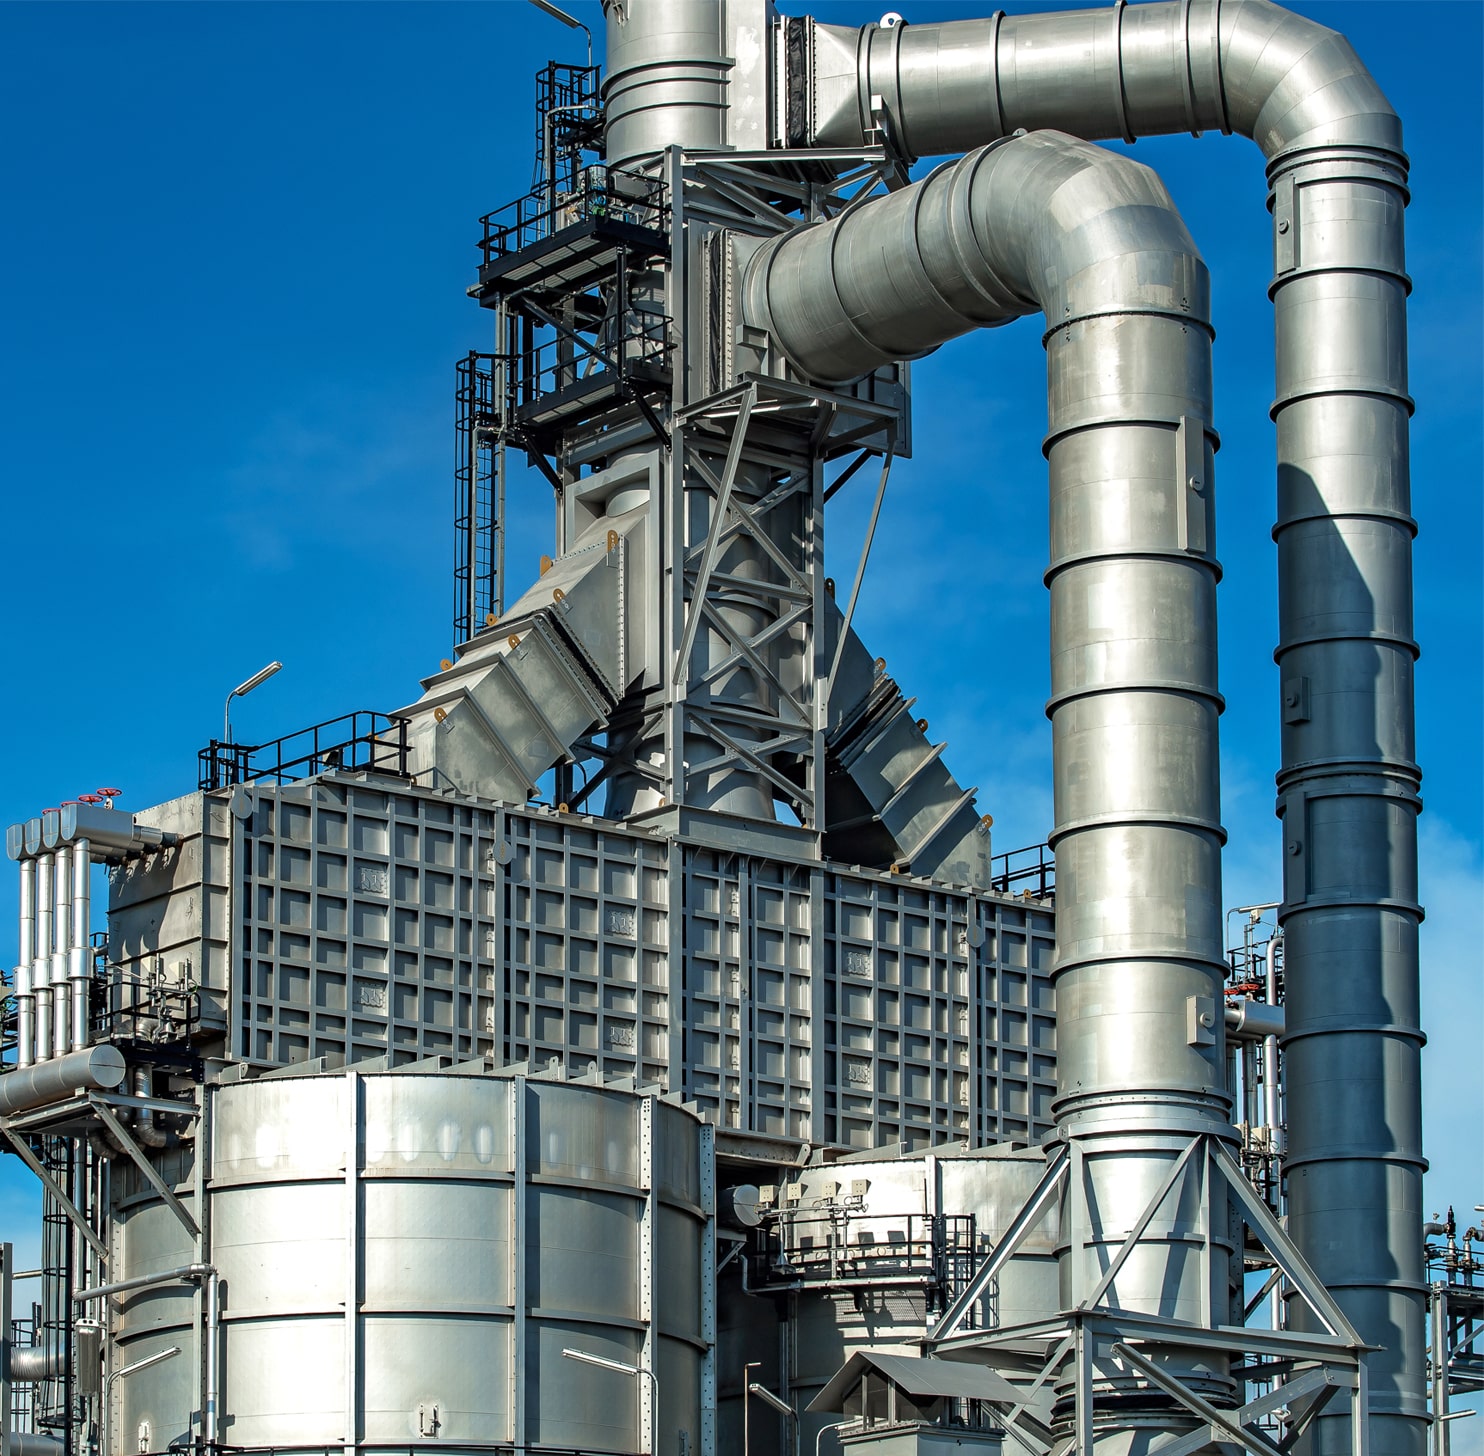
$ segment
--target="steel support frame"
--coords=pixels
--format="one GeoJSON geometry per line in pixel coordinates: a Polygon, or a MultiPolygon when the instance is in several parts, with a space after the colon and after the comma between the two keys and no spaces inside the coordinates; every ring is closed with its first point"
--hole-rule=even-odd
{"type": "Polygon", "coordinates": [[[821,606],[823,530],[822,475],[809,455],[810,436],[802,431],[794,447],[781,443],[780,415],[793,425],[809,423],[793,391],[759,379],[730,389],[678,414],[672,427],[669,507],[676,517],[668,544],[675,555],[664,575],[671,599],[662,615],[671,632],[666,653],[665,712],[666,801],[679,806],[689,802],[686,780],[735,764],[757,775],[794,808],[804,828],[819,829],[819,766],[823,760],[823,715],[816,709],[815,623],[821,606]],[[795,630],[805,633],[808,670],[797,687],[786,683],[776,666],[775,643],[795,630]],[[740,666],[751,671],[761,688],[754,702],[743,703],[712,694],[715,682],[740,666]],[[760,574],[746,578],[717,570],[727,548],[740,538],[748,542],[760,574]],[[688,539],[686,494],[698,489],[712,496],[707,531],[701,539],[688,539]],[[738,627],[718,603],[722,594],[756,605],[763,623],[755,633],[738,627]],[[749,500],[736,486],[743,461],[766,469],[775,485],[749,500]],[[703,626],[724,643],[723,655],[697,672],[692,666],[694,644],[703,626]],[[779,754],[795,755],[805,764],[801,783],[786,776],[773,765],[779,754]],[[686,742],[708,742],[716,751],[704,761],[685,763],[686,742]]]}
{"type": "MultiPolygon", "coordinates": [[[[831,671],[817,628],[826,608],[824,576],[824,459],[855,447],[866,457],[897,452],[899,422],[896,410],[834,391],[751,375],[697,402],[691,398],[693,331],[680,327],[673,341],[669,433],[660,484],[661,682],[646,711],[645,740],[653,712],[659,711],[663,759],[657,777],[649,765],[627,764],[653,778],[666,806],[687,807],[694,801],[686,781],[736,765],[793,808],[805,830],[823,832],[824,729],[831,671]],[[739,668],[751,672],[761,688],[754,701],[742,704],[713,694],[713,684],[739,668]],[[741,537],[751,544],[759,575],[743,579],[717,570],[726,548],[741,537]],[[755,633],[738,628],[718,604],[721,593],[756,607],[762,624],[755,633]],[[798,637],[801,680],[786,682],[777,667],[776,644],[786,636],[798,637]],[[722,644],[721,656],[696,672],[691,659],[697,637],[711,632],[722,644]],[[694,491],[709,493],[712,505],[703,531],[691,532],[687,502],[694,491]],[[758,496],[737,489],[743,465],[767,472],[769,483],[758,496]],[[705,760],[684,761],[688,743],[710,745],[705,760]],[[780,756],[803,768],[786,774],[777,767],[780,756]]],[[[678,320],[688,293],[687,223],[721,226],[764,237],[796,226],[793,208],[813,221],[827,218],[880,189],[892,173],[892,161],[881,147],[822,150],[818,157],[845,170],[830,182],[805,182],[752,170],[777,158],[764,152],[692,157],[673,147],[661,162],[671,200],[671,244],[666,265],[667,312],[678,320]]]]}
{"type": "MultiPolygon", "coordinates": [[[[993,1402],[1008,1435],[1033,1456],[1093,1456],[1099,1378],[1131,1377],[1170,1398],[1191,1418],[1191,1427],[1150,1448],[1148,1456],[1189,1456],[1208,1447],[1235,1444],[1255,1456],[1286,1456],[1339,1391],[1348,1392],[1351,1416],[1351,1456],[1369,1456],[1366,1345],[1242,1173],[1218,1134],[1193,1137],[1110,1258],[1096,1285],[1059,1316],[1027,1325],[981,1330],[963,1329],[974,1308],[1058,1195],[1075,1200],[1084,1191],[1077,1145],[1052,1147],[1045,1172],[1004,1235],[925,1341],[925,1354],[973,1352],[979,1360],[1022,1370],[1027,1344],[1043,1349],[1039,1370],[1014,1402],[993,1402]],[[1306,1302],[1326,1332],[1322,1335],[1224,1324],[1213,1310],[1202,1326],[1117,1309],[1117,1275],[1161,1209],[1194,1195],[1205,1209],[1204,1262],[1217,1258],[1212,1221],[1218,1208],[1234,1203],[1294,1296],[1306,1302]],[[1282,1378],[1283,1383],[1233,1409],[1216,1406],[1148,1357],[1159,1350],[1199,1350],[1245,1357],[1233,1377],[1263,1383],[1282,1378]],[[1071,1384],[1071,1431],[1052,1442],[1031,1409],[1040,1391],[1052,1379],[1071,1384]],[[1258,1424],[1285,1409],[1286,1434],[1275,1440],[1258,1424]]],[[[1262,1303],[1251,1301],[1244,1319],[1262,1303]]]]}

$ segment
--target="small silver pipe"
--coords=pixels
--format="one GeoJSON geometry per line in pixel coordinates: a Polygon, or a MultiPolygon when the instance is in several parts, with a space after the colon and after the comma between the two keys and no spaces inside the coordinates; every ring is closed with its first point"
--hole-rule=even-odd
{"type": "Polygon", "coordinates": [[[71,945],[72,853],[70,846],[61,845],[54,852],[54,893],[53,936],[51,950],[52,1052],[53,1056],[64,1056],[71,1050],[69,1005],[68,964],[71,945]]]}
{"type": "Polygon", "coordinates": [[[1431,1368],[1433,1432],[1433,1456],[1450,1456],[1448,1353],[1447,1349],[1448,1305],[1447,1284],[1440,1281],[1431,1285],[1431,1368]]]}
{"type": "Polygon", "coordinates": [[[215,1449],[219,1441],[220,1376],[220,1305],[219,1274],[212,1266],[194,1266],[206,1268],[204,1285],[206,1329],[204,1410],[203,1431],[208,1449],[215,1449]]]}
{"type": "Polygon", "coordinates": [[[1279,1030],[1265,1036],[1263,1043],[1263,1080],[1265,1119],[1270,1135],[1270,1146],[1275,1159],[1281,1154],[1283,1137],[1279,1095],[1279,1036],[1283,1033],[1285,1019],[1278,1004],[1276,985],[1276,950],[1282,938],[1281,929],[1268,942],[1264,950],[1264,968],[1265,992],[1269,1006],[1278,1010],[1279,1030]]]}
{"type": "Polygon", "coordinates": [[[153,1287],[168,1283],[203,1279],[216,1274],[212,1265],[193,1263],[168,1270],[138,1276],[104,1285],[74,1291],[72,1298],[74,1303],[83,1304],[136,1290],[153,1287]]]}
{"type": "Polygon", "coordinates": [[[28,1067],[34,1058],[34,999],[32,993],[32,964],[35,952],[36,912],[36,869],[34,860],[21,860],[20,865],[19,924],[18,957],[14,974],[15,993],[17,1006],[17,1068],[28,1067]]]}
{"type": "Polygon", "coordinates": [[[84,1048],[90,1041],[88,953],[90,930],[90,887],[91,855],[88,839],[79,839],[73,844],[72,861],[72,932],[69,956],[69,978],[71,985],[71,1044],[74,1049],[84,1048]]]}
{"type": "Polygon", "coordinates": [[[55,865],[52,853],[41,853],[36,860],[36,892],[35,951],[31,980],[34,1003],[34,1061],[38,1063],[50,1060],[52,1055],[52,1003],[50,990],[53,908],[53,878],[55,865]]]}

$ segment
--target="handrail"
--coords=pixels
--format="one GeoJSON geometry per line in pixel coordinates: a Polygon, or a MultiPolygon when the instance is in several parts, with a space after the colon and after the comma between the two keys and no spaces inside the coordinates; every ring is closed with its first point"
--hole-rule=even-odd
{"type": "Polygon", "coordinates": [[[251,781],[282,784],[337,770],[372,770],[407,778],[409,745],[407,720],[371,710],[360,710],[294,732],[261,745],[244,745],[213,740],[198,753],[200,790],[212,791],[251,781]]]}

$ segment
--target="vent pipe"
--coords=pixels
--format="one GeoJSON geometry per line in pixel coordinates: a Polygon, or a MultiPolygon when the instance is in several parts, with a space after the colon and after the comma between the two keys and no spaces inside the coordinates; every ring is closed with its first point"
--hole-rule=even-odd
{"type": "MultiPolygon", "coordinates": [[[[1093,140],[1212,130],[1249,136],[1266,154],[1274,237],[1277,376],[1278,546],[1282,744],[1278,810],[1284,825],[1287,1139],[1289,1233],[1362,1336],[1381,1349],[1369,1358],[1372,1434],[1378,1450],[1421,1456],[1426,1438],[1422,1183],[1416,826],[1420,772],[1415,762],[1409,465],[1403,224],[1408,169],[1397,115],[1343,36],[1263,0],[1177,0],[1131,5],[1110,8],[859,30],[813,25],[810,75],[792,90],[807,99],[808,117],[788,116],[791,142],[858,146],[879,120],[894,143],[912,156],[962,151],[1024,128],[1056,128],[1093,140]]],[[[1347,1416],[1321,1415],[1314,1451],[1348,1450],[1347,1416]]]]}

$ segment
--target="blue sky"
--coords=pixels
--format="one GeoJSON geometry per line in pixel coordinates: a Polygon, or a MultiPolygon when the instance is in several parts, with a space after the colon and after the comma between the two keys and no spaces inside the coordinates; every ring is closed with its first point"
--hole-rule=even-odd
{"type": "MultiPolygon", "coordinates": [[[[194,786],[195,752],[218,729],[224,692],[272,657],[286,670],[234,712],[243,738],[265,739],[357,707],[399,707],[449,648],[453,360],[490,342],[489,319],[466,300],[479,215],[521,193],[531,179],[533,74],[549,55],[580,60],[580,40],[519,0],[458,4],[7,4],[2,8],[0,387],[10,629],[0,637],[0,823],[106,783],[123,787],[127,808],[155,803],[194,786]]],[[[1296,5],[1348,34],[1404,116],[1414,172],[1409,222],[1417,582],[1423,870],[1429,1208],[1484,1202],[1480,1063],[1484,876],[1481,834],[1481,132],[1478,3],[1296,5]]],[[[951,345],[916,367],[916,456],[896,467],[856,623],[943,737],[960,780],[978,784],[1001,849],[1044,840],[1050,815],[1044,462],[1044,369],[1037,323],[1031,321],[951,345]]],[[[1217,338],[1218,548],[1227,573],[1221,592],[1227,902],[1276,899],[1276,624],[1269,235],[1262,158],[1248,141],[1215,137],[1142,140],[1131,151],[1165,178],[1213,272],[1217,338]]],[[[534,476],[513,485],[509,583],[518,591],[548,547],[549,496],[534,476]]],[[[864,483],[831,508],[831,571],[848,580],[870,499],[864,483]]],[[[0,1160],[0,1228],[23,1244],[31,1231],[29,1179],[0,1160]]],[[[897,4],[909,21],[987,13],[985,6],[897,4]]],[[[837,2],[813,7],[823,20],[861,23],[883,8],[837,2]]],[[[0,874],[0,927],[14,925],[14,876],[0,874]]],[[[595,0],[572,7],[600,31],[595,0]]]]}

